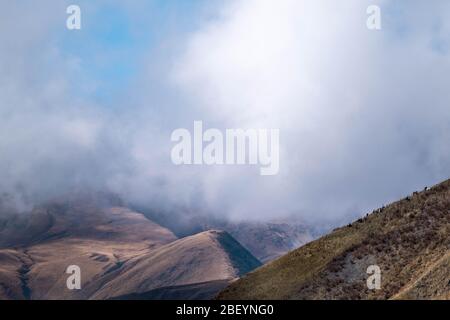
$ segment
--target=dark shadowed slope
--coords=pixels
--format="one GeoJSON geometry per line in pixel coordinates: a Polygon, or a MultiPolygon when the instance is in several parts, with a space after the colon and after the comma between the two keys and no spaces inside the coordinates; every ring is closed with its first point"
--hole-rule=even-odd
{"type": "Polygon", "coordinates": [[[313,240],[314,236],[309,228],[304,224],[293,218],[274,221],[262,222],[253,222],[249,221],[235,222],[226,222],[216,224],[215,228],[225,230],[229,233],[252,253],[256,257],[264,263],[271,261],[313,240]]]}
{"type": "Polygon", "coordinates": [[[219,295],[219,299],[410,299],[450,299],[450,180],[441,184],[378,210],[372,214],[348,226],[336,230],[330,234],[304,246],[253,272],[232,284],[219,295]],[[367,269],[370,265],[379,265],[382,273],[382,285],[380,290],[369,290],[366,285],[367,269]]]}
{"type": "Polygon", "coordinates": [[[179,210],[164,213],[157,210],[142,209],[150,219],[172,230],[177,236],[182,237],[213,229],[223,230],[227,232],[248,250],[254,256],[264,264],[283,255],[309,242],[323,234],[322,229],[314,228],[295,217],[287,217],[280,219],[265,221],[251,221],[247,220],[235,221],[231,221],[225,218],[220,218],[203,213],[180,208],[179,210]]]}
{"type": "Polygon", "coordinates": [[[163,287],[155,289],[142,293],[135,293],[114,298],[111,300],[210,300],[214,299],[218,292],[219,292],[230,284],[230,280],[218,280],[214,281],[176,286],[163,287]]]}

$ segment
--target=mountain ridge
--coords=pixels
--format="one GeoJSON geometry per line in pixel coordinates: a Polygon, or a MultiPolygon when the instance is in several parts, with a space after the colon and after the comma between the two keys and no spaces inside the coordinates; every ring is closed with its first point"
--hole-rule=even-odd
{"type": "Polygon", "coordinates": [[[0,224],[0,299],[110,299],[119,296],[137,295],[164,287],[172,288],[165,291],[164,295],[173,294],[187,298],[199,296],[210,298],[232,280],[262,264],[227,233],[222,231],[208,231],[189,237],[179,239],[170,230],[151,221],[142,214],[125,207],[118,206],[124,204],[108,197],[82,194],[55,199],[36,207],[28,214],[20,213],[15,216],[8,215],[0,224]],[[66,281],[69,276],[65,271],[69,265],[77,265],[81,268],[82,284],[81,290],[69,290],[66,286],[66,281]],[[189,289],[176,287],[191,285],[189,289]]]}
{"type": "Polygon", "coordinates": [[[410,298],[433,299],[450,299],[450,268],[448,256],[450,249],[450,179],[442,183],[379,209],[352,223],[285,255],[278,259],[250,273],[233,283],[218,295],[218,299],[406,299],[410,298]],[[367,269],[371,265],[379,265],[383,281],[381,290],[369,290],[366,285],[367,269]],[[440,272],[429,272],[436,269],[440,272]],[[420,289],[419,284],[425,287],[420,289]]]}

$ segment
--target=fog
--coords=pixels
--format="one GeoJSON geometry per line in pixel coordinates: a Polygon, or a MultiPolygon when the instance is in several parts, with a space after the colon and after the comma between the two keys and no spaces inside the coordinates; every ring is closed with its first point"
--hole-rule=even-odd
{"type": "MultiPolygon", "coordinates": [[[[188,12],[192,19],[182,19],[175,0],[161,26],[144,22],[159,13],[143,10],[140,0],[130,4],[112,3],[128,16],[138,39],[147,33],[158,34],[150,46],[134,46],[117,58],[113,54],[125,49],[122,44],[116,51],[71,38],[76,36],[64,29],[66,2],[44,1],[37,8],[31,1],[2,3],[0,14],[0,191],[15,195],[15,203],[23,209],[50,197],[89,188],[116,192],[132,203],[166,211],[200,212],[236,219],[268,219],[293,215],[312,222],[348,220],[450,176],[450,89],[450,3],[446,1],[362,1],[235,0],[227,1],[197,2],[197,7],[188,12]],[[211,128],[263,128],[280,130],[280,170],[277,176],[259,176],[259,166],[175,166],[171,161],[171,133],[178,128],[192,129],[196,119],[211,128]],[[126,59],[131,52],[138,69],[124,82],[119,82],[112,92],[102,90],[102,83],[116,80],[93,78],[90,65],[113,59],[126,59]],[[366,8],[373,3],[381,6],[382,30],[368,30],[366,8]],[[78,52],[88,49],[90,64],[78,52]],[[68,49],[70,42],[76,42],[79,51],[68,49]]],[[[79,1],[85,20],[91,12],[100,12],[105,2],[91,3],[79,1]]],[[[85,36],[93,22],[88,20],[81,32],[85,36]]]]}

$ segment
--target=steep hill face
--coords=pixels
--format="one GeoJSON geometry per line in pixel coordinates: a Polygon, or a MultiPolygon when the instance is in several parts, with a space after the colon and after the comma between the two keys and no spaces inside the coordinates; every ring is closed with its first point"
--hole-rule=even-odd
{"type": "Polygon", "coordinates": [[[168,298],[173,294],[177,297],[212,297],[231,280],[260,265],[258,261],[226,233],[213,231],[202,233],[189,238],[179,239],[169,230],[147,219],[141,214],[120,206],[122,204],[103,197],[82,195],[56,200],[34,209],[30,215],[22,214],[3,218],[0,228],[0,299],[103,299],[140,294],[159,289],[158,294],[168,298]],[[82,290],[69,290],[66,285],[67,277],[66,268],[75,264],[81,268],[82,290]],[[164,287],[171,287],[169,291],[164,291],[164,287]]]}
{"type": "Polygon", "coordinates": [[[306,245],[245,276],[228,287],[219,295],[219,299],[450,299],[450,180],[446,182],[380,209],[348,226],[335,230],[330,234],[306,245]],[[367,282],[368,277],[367,268],[376,264],[381,270],[381,288],[377,290],[368,289],[367,282]]]}
{"type": "MultiPolygon", "coordinates": [[[[240,222],[230,222],[216,223],[214,227],[228,232],[252,253],[257,258],[264,263],[269,262],[313,240],[314,236],[310,230],[303,224],[293,219],[291,220],[283,220],[263,222],[244,221],[240,222]]],[[[210,225],[206,225],[204,229],[210,229],[210,225]]]]}
{"type": "Polygon", "coordinates": [[[176,212],[171,212],[161,213],[156,210],[142,209],[150,219],[157,222],[173,231],[179,236],[183,237],[209,230],[216,229],[223,230],[227,232],[247,249],[251,254],[264,263],[271,261],[313,240],[323,233],[318,233],[316,229],[299,220],[294,217],[265,221],[251,221],[247,220],[233,221],[187,210],[181,208],[176,212]]]}
{"type": "Polygon", "coordinates": [[[131,293],[138,294],[143,294],[157,288],[191,285],[202,283],[208,283],[216,285],[215,281],[230,281],[260,266],[262,264],[228,234],[222,231],[209,231],[181,239],[163,246],[147,254],[138,256],[128,261],[114,279],[91,297],[95,299],[106,299],[114,297],[127,295],[131,293]]]}

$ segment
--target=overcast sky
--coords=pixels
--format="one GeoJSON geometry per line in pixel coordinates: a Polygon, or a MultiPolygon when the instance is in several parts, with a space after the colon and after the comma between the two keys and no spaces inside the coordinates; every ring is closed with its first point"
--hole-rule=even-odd
{"type": "Polygon", "coordinates": [[[238,218],[263,219],[295,214],[301,218],[314,220],[349,219],[417,190],[450,177],[450,2],[445,0],[423,1],[300,0],[126,1],[43,1],[10,1],[2,3],[0,13],[0,190],[30,198],[44,198],[85,186],[118,192],[130,200],[155,206],[200,208],[206,212],[238,218]],[[180,127],[191,129],[195,120],[202,120],[205,127],[230,128],[280,128],[280,174],[262,178],[257,167],[238,167],[174,166],[170,160],[171,132],[180,127]],[[82,9],[82,30],[66,30],[66,6],[77,3],[82,9]],[[366,29],[367,7],[373,3],[381,7],[382,29],[378,31],[366,29]]]}

